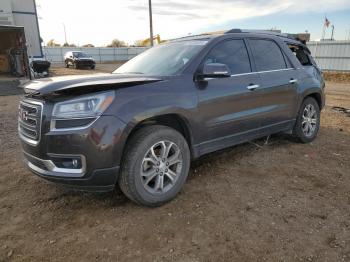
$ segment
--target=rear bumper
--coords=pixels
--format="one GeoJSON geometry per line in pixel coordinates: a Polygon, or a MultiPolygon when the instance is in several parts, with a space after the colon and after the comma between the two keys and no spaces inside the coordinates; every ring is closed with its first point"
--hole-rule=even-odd
{"type": "Polygon", "coordinates": [[[73,188],[78,190],[100,192],[104,192],[113,190],[118,180],[119,166],[111,167],[113,168],[96,169],[86,174],[85,173],[85,169],[78,170],[80,172],[74,172],[77,170],[72,170],[63,168],[57,168],[51,160],[47,159],[40,159],[29,154],[24,152],[24,162],[29,170],[40,177],[52,182],[62,184],[73,188]]]}

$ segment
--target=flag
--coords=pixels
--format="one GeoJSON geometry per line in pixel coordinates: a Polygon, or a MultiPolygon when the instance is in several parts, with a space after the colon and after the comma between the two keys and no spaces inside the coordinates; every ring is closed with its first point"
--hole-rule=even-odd
{"type": "Polygon", "coordinates": [[[328,28],[330,24],[330,22],[327,18],[326,16],[325,19],[324,26],[328,28]]]}

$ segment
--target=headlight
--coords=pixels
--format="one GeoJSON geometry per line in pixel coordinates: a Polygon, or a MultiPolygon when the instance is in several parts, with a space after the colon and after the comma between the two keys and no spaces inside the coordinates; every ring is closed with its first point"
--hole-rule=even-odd
{"type": "Polygon", "coordinates": [[[114,91],[87,96],[86,96],[75,99],[57,103],[54,105],[52,117],[56,119],[61,119],[84,118],[91,118],[96,117],[102,114],[108,107],[114,99],[114,91]]]}

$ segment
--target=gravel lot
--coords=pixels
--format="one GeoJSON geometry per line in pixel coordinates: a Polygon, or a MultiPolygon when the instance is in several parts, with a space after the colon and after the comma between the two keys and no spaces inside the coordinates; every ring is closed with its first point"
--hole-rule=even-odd
{"type": "MultiPolygon", "coordinates": [[[[189,178],[183,190],[176,199],[163,207],[151,209],[138,206],[129,201],[119,192],[96,194],[75,192],[40,179],[25,169],[22,163],[17,131],[16,115],[19,96],[0,97],[0,261],[92,261],[96,260],[113,261],[350,261],[350,118],[343,113],[331,110],[331,106],[340,106],[350,108],[350,83],[327,82],[327,107],[322,113],[322,121],[319,136],[312,144],[297,144],[286,135],[274,135],[266,145],[263,139],[248,143],[206,156],[192,164],[189,178]]],[[[88,73],[92,71],[54,68],[52,74],[88,73]]],[[[97,71],[112,71],[116,64],[102,69],[97,65],[97,71]]]]}

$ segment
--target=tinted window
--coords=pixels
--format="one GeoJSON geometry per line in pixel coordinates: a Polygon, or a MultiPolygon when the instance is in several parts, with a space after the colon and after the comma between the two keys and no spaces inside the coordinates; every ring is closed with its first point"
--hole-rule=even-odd
{"type": "Polygon", "coordinates": [[[282,53],[280,49],[276,43],[270,40],[254,39],[255,40],[250,40],[250,44],[257,69],[257,71],[265,71],[272,70],[285,69],[286,67],[285,61],[282,53]]]}
{"type": "Polygon", "coordinates": [[[232,74],[237,74],[251,72],[251,68],[247,50],[245,44],[243,40],[231,40],[225,41],[220,43],[213,48],[207,56],[204,63],[219,63],[226,64],[229,68],[232,74]]]}

